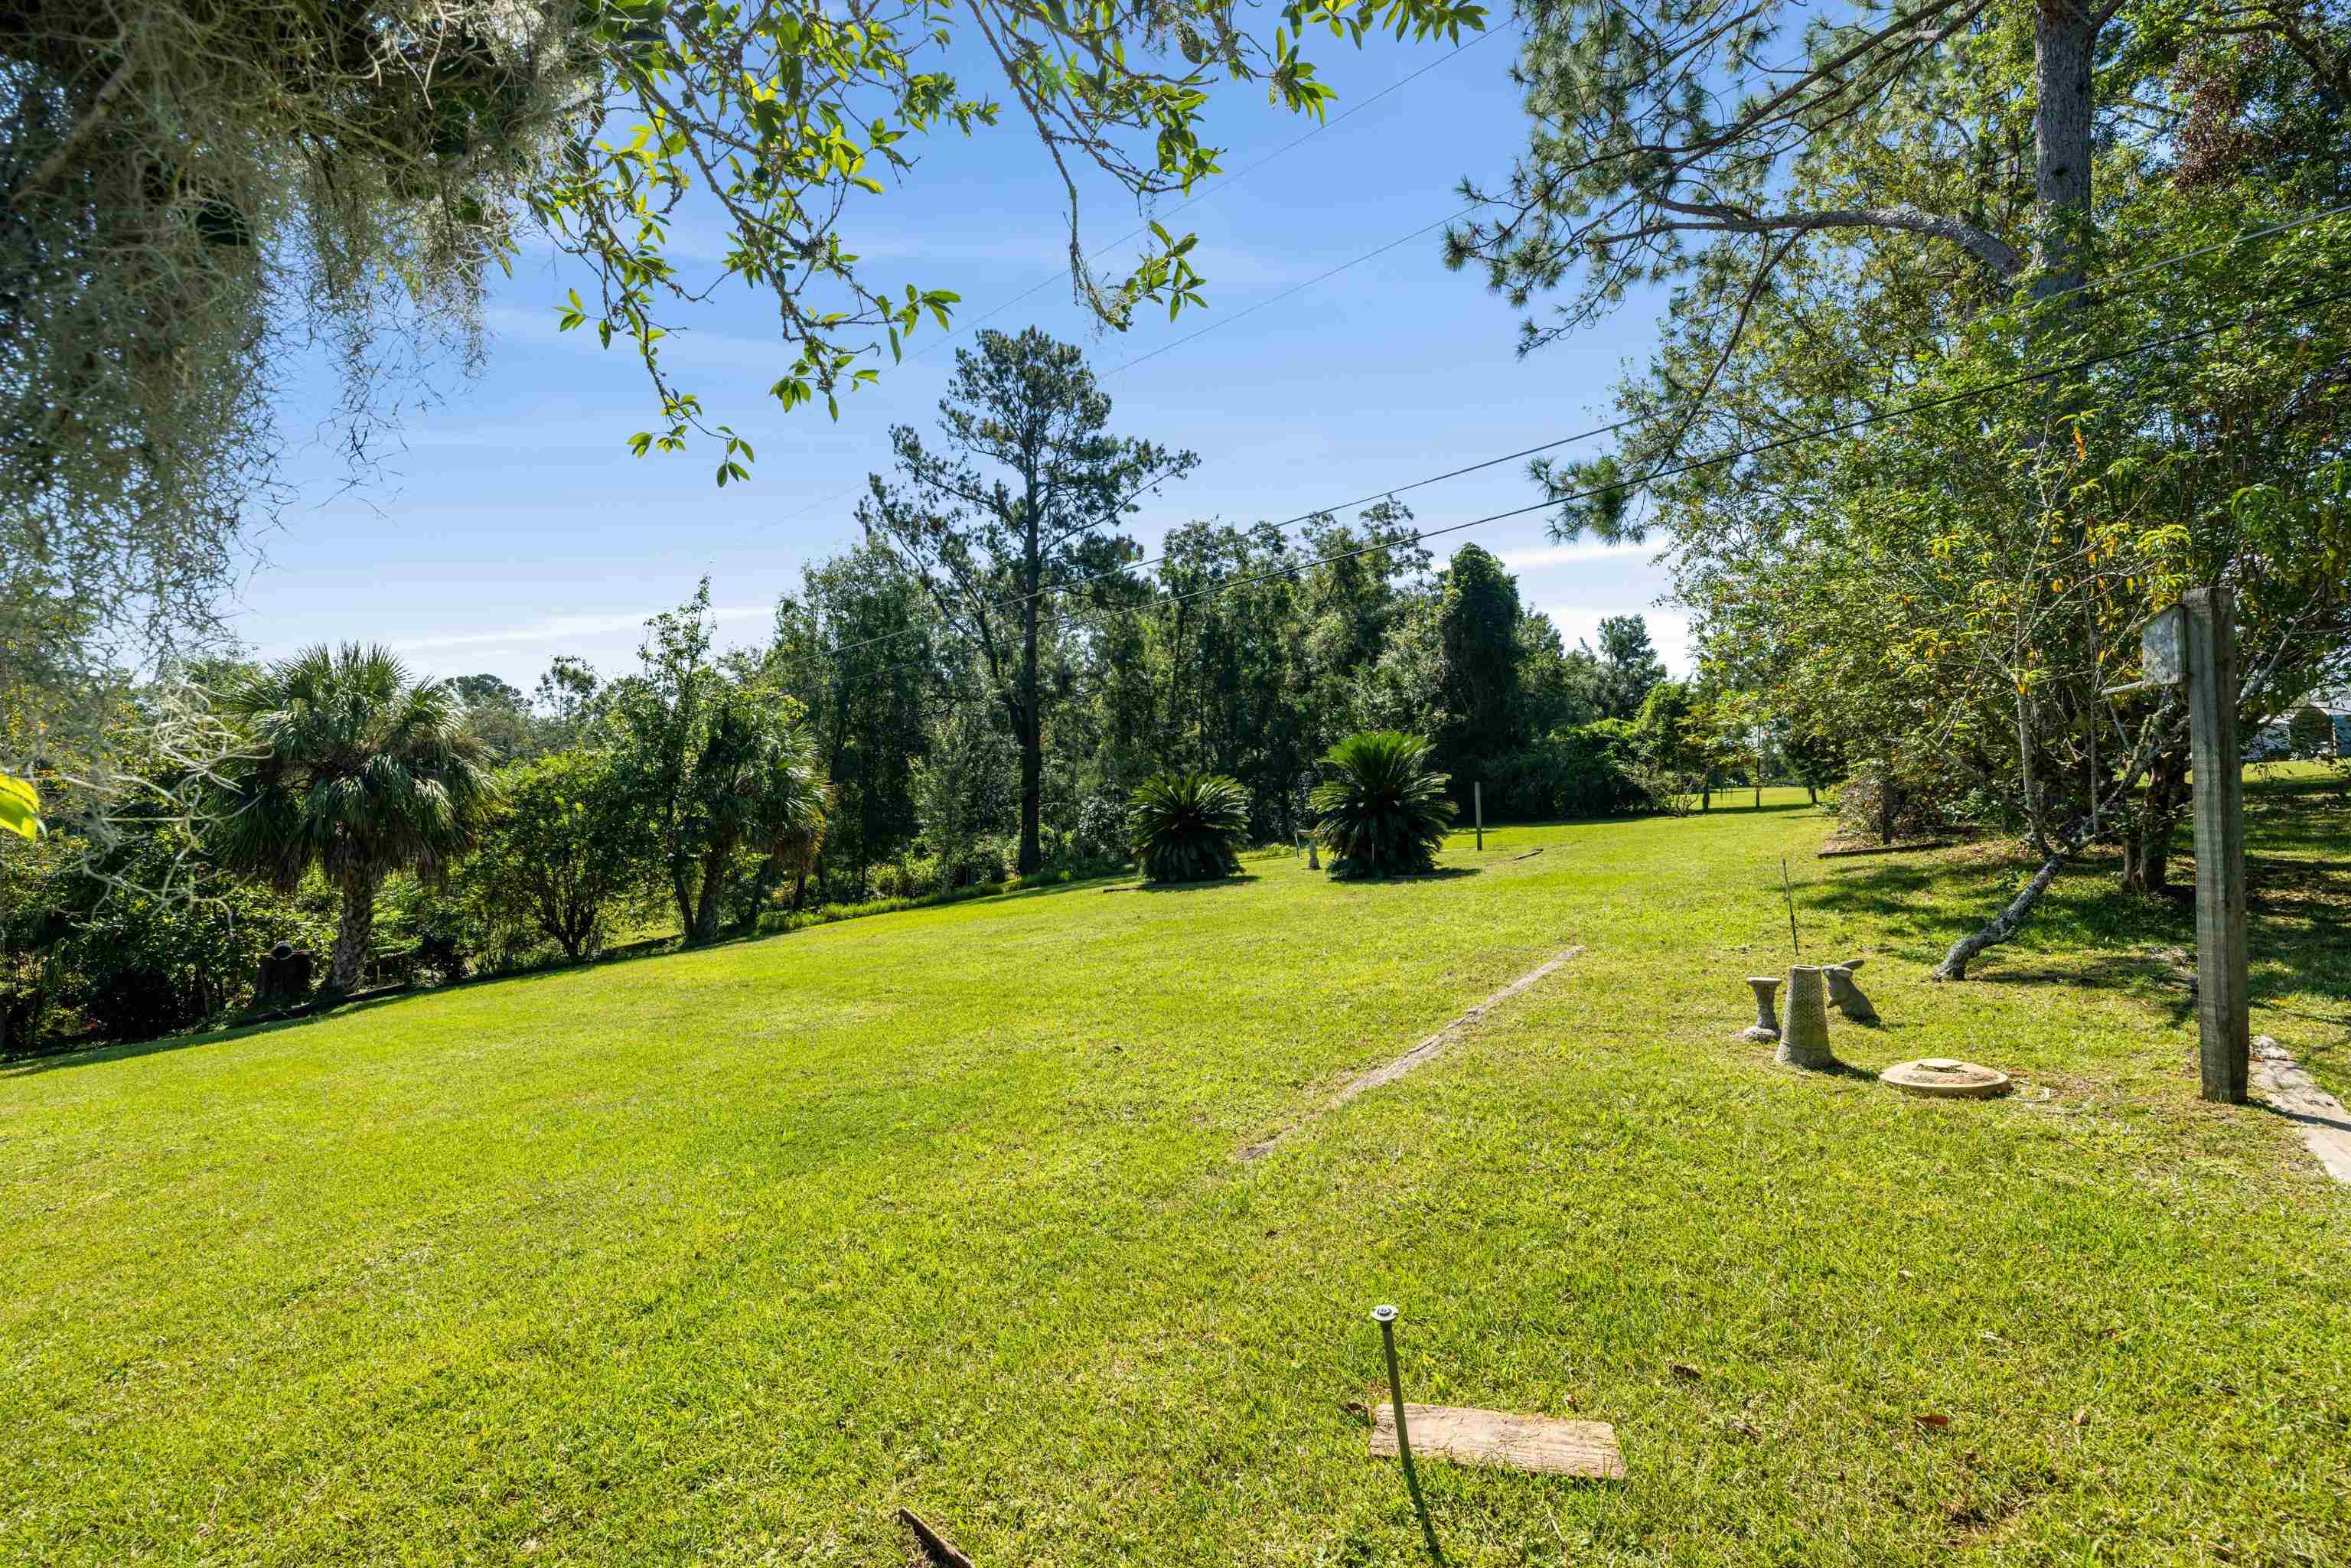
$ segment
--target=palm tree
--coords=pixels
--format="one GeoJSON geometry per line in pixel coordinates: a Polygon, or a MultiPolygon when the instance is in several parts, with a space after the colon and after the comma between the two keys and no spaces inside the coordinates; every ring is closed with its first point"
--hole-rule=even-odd
{"type": "Polygon", "coordinates": [[[385,877],[397,871],[437,873],[471,845],[494,789],[483,745],[467,726],[465,704],[448,682],[417,683],[398,658],[383,647],[346,644],[337,651],[319,645],[253,675],[225,693],[223,707],[248,734],[247,753],[224,772],[229,795],[220,851],[224,863],[290,893],[313,866],[337,885],[341,915],[326,982],[330,994],[347,994],[356,984],[371,947],[376,895],[385,877]]]}
{"type": "MultiPolygon", "coordinates": [[[[767,897],[781,878],[805,875],[812,869],[829,821],[830,791],[814,737],[772,689],[756,682],[729,692],[715,715],[695,768],[694,804],[701,808],[695,840],[700,852],[699,891],[684,935],[691,946],[717,940],[737,856],[747,851],[762,856],[740,921],[743,935],[753,935],[767,897]]],[[[681,920],[689,913],[680,894],[681,920]]]]}
{"type": "Polygon", "coordinates": [[[1196,771],[1161,772],[1145,780],[1133,795],[1127,833],[1148,882],[1172,883],[1206,881],[1241,873],[1238,852],[1247,838],[1249,802],[1242,786],[1228,777],[1196,771]]]}
{"type": "Polygon", "coordinates": [[[1353,734],[1336,744],[1321,761],[1331,776],[1312,791],[1309,800],[1317,816],[1316,836],[1338,856],[1330,871],[1338,879],[1429,872],[1456,810],[1445,793],[1449,776],[1426,768],[1432,746],[1424,738],[1390,730],[1353,734]]]}

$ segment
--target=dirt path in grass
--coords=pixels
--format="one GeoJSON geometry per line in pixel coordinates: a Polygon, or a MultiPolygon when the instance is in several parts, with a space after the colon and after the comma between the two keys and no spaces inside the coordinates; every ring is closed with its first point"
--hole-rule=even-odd
{"type": "Polygon", "coordinates": [[[1460,1032],[1481,1019],[1488,1012],[1540,982],[1585,950],[1582,945],[1573,945],[1488,996],[1397,1058],[1348,1078],[1318,1107],[1296,1124],[1238,1152],[1237,1158],[1244,1162],[1259,1159],[1326,1113],[1369,1091],[1393,1082],[1442,1055],[1460,1032]]]}

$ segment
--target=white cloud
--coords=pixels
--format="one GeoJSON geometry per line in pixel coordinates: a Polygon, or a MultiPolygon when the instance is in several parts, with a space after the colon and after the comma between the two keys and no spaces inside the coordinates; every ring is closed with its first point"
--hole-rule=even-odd
{"type": "Polygon", "coordinates": [[[1593,606],[1539,604],[1533,608],[1547,616],[1560,631],[1566,645],[1572,649],[1580,642],[1597,645],[1599,623],[1603,618],[1636,613],[1645,618],[1654,646],[1669,669],[1676,675],[1687,675],[1690,670],[1690,617],[1686,612],[1658,609],[1645,604],[1593,606]]]}
{"type": "Polygon", "coordinates": [[[1541,569],[1593,560],[1641,556],[1650,553],[1652,547],[1645,544],[1589,542],[1557,545],[1524,550],[1506,550],[1499,553],[1499,558],[1506,568],[1517,571],[1541,569]]]}
{"type": "MultiPolygon", "coordinates": [[[[508,654],[519,645],[534,645],[632,631],[641,628],[654,612],[643,612],[549,616],[526,624],[477,632],[400,640],[392,644],[397,651],[411,653],[465,649],[508,654]]],[[[765,605],[725,605],[713,607],[709,614],[716,622],[766,617],[772,610],[765,605]]]]}

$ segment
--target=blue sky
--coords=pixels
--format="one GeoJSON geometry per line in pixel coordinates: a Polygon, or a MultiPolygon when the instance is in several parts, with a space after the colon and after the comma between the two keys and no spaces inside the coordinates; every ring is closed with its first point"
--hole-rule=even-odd
{"type": "MultiPolygon", "coordinates": [[[[258,542],[267,559],[244,583],[235,626],[249,646],[271,658],[320,640],[382,641],[435,676],[488,671],[528,689],[556,653],[580,654],[609,673],[631,664],[645,616],[684,599],[707,572],[725,643],[759,640],[777,596],[797,585],[801,567],[854,541],[853,498],[868,470],[886,467],[890,424],[930,425],[952,356],[935,348],[844,401],[839,423],[806,407],[787,415],[763,392],[788,362],[759,299],[737,287],[677,322],[667,361],[758,450],[753,483],[716,489],[706,444],[680,456],[632,457],[624,437],[654,423],[647,382],[626,350],[600,351],[590,333],[558,334],[553,306],[579,278],[535,250],[492,293],[487,367],[402,424],[402,446],[378,482],[349,493],[329,451],[298,447],[293,465],[307,498],[258,542]]],[[[1147,501],[1131,530],[1147,545],[1188,518],[1281,519],[1602,423],[1614,380],[1648,350],[1663,298],[1632,298],[1611,320],[1522,361],[1513,355],[1517,314],[1471,274],[1445,271],[1434,232],[1242,319],[1249,307],[1459,210],[1461,176],[1497,181],[1523,135],[1517,94],[1505,77],[1513,31],[1445,57],[1451,45],[1374,39],[1362,53],[1327,39],[1311,56],[1341,95],[1333,116],[1431,65],[1425,74],[1241,178],[1215,182],[1169,227],[1196,233],[1211,308],[1173,322],[1146,309],[1126,334],[1099,332],[1058,281],[987,322],[1007,329],[1034,324],[1084,347],[1114,402],[1113,428],[1199,453],[1196,475],[1147,501]],[[1223,320],[1207,335],[1121,371],[1129,361],[1223,320]]],[[[964,324],[1050,277],[1065,259],[1060,187],[1034,139],[1008,122],[969,141],[949,133],[919,148],[920,166],[844,224],[843,237],[885,280],[957,290],[964,324]]],[[[1645,551],[1549,546],[1536,515],[1431,541],[1443,554],[1473,538],[1512,564],[1525,601],[1550,613],[1573,644],[1606,614],[1644,612],[1669,664],[1682,665],[1683,622],[1653,607],[1666,582],[1645,551]]],[[[1219,96],[1208,131],[1238,172],[1312,128],[1244,89],[1219,96]]],[[[1526,505],[1535,494],[1516,463],[1408,496],[1424,528],[1526,505]]],[[[1139,222],[1133,205],[1095,193],[1087,214],[1090,246],[1114,241],[1139,222]]],[[[282,410],[289,433],[317,425],[319,382],[308,377],[282,410]]]]}

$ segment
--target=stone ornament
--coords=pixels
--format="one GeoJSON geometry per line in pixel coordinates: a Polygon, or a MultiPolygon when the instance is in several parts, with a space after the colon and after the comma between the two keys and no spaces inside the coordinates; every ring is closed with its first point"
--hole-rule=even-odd
{"type": "Polygon", "coordinates": [[[1823,970],[1828,990],[1828,1005],[1836,1008],[1851,1021],[1866,1024],[1879,1022],[1879,1016],[1867,998],[1853,981],[1853,972],[1862,966],[1864,959],[1856,958],[1842,964],[1824,967],[1823,970]]]}
{"type": "Polygon", "coordinates": [[[1775,1009],[1775,993],[1783,981],[1777,976],[1748,977],[1746,983],[1753,989],[1757,1013],[1755,1021],[1740,1032],[1740,1038],[1756,1041],[1779,1041],[1781,1031],[1775,1009]]]}
{"type": "Polygon", "coordinates": [[[1775,1060],[1783,1064],[1811,1070],[1828,1070],[1841,1066],[1830,1047],[1826,1009],[1826,978],[1821,966],[1792,966],[1787,977],[1787,1015],[1775,1060]]]}

